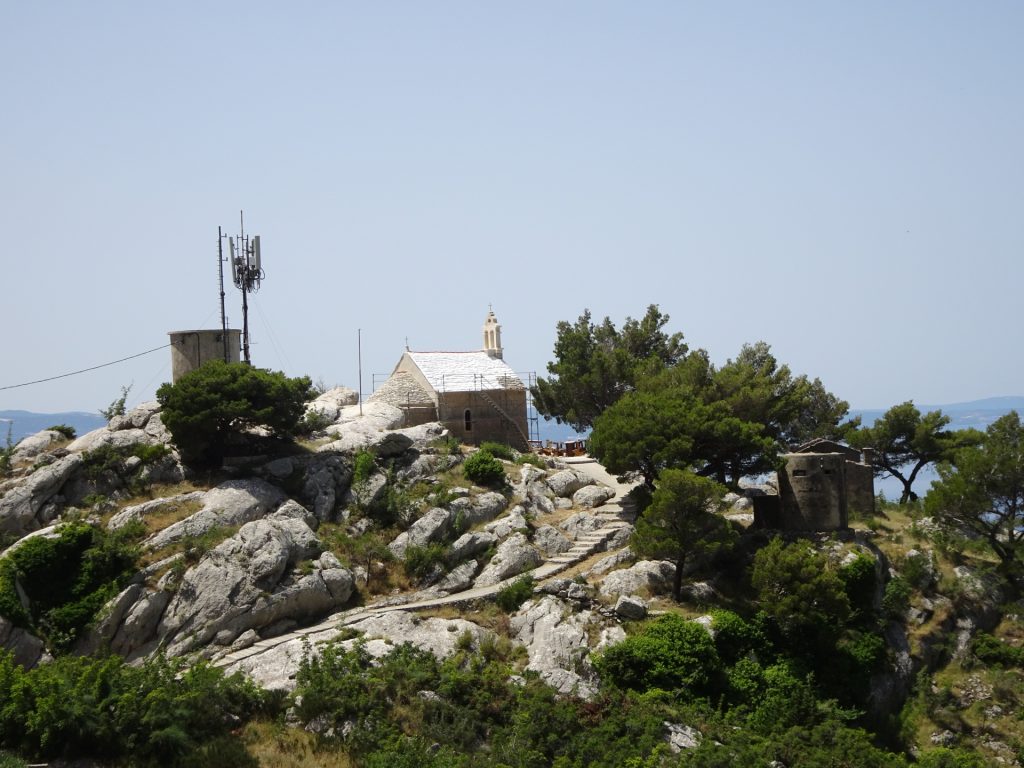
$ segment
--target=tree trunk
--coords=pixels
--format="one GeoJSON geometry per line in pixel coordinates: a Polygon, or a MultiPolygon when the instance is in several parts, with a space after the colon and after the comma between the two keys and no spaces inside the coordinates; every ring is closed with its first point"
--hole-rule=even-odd
{"type": "Polygon", "coordinates": [[[676,560],[676,567],[673,582],[673,597],[677,603],[681,601],[681,587],[684,567],[686,558],[684,557],[676,560]]]}

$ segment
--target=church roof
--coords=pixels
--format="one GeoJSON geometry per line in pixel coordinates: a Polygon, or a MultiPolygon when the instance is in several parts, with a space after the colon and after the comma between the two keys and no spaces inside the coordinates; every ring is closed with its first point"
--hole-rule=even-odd
{"type": "Polygon", "coordinates": [[[448,392],[473,391],[483,389],[525,389],[523,382],[513,370],[503,360],[491,357],[486,352],[416,352],[408,351],[408,355],[420,370],[436,392],[448,392]]]}
{"type": "Polygon", "coordinates": [[[434,406],[433,401],[428,393],[419,385],[411,374],[403,371],[397,371],[367,399],[372,402],[381,401],[399,407],[434,406]]]}

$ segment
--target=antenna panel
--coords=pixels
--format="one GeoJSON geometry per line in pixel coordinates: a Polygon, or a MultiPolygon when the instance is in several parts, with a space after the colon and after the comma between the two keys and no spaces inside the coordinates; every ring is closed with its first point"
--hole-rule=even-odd
{"type": "Polygon", "coordinates": [[[258,272],[261,268],[261,255],[260,236],[256,235],[253,239],[252,246],[253,267],[258,272]]]}

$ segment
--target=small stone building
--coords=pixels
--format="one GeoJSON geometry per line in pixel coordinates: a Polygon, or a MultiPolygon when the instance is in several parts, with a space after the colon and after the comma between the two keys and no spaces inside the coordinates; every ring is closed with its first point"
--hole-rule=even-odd
{"type": "Polygon", "coordinates": [[[784,456],[785,466],[778,474],[779,496],[755,499],[755,524],[761,527],[797,531],[827,531],[847,529],[850,514],[871,514],[874,510],[874,474],[869,451],[862,452],[834,441],[819,439],[805,444],[784,456]]]}
{"type": "Polygon", "coordinates": [[[172,382],[176,383],[181,377],[199,367],[210,360],[221,360],[235,364],[240,361],[241,333],[240,329],[227,329],[226,334],[223,329],[205,329],[203,330],[189,330],[169,332],[171,351],[172,373],[172,382]]]}
{"type": "Polygon", "coordinates": [[[504,362],[501,344],[501,330],[493,311],[489,311],[483,327],[484,349],[479,351],[463,352],[422,352],[406,350],[385,383],[367,400],[387,402],[405,411],[407,427],[438,420],[457,438],[468,443],[478,443],[489,440],[502,442],[524,450],[528,449],[527,388],[520,377],[504,362]]]}

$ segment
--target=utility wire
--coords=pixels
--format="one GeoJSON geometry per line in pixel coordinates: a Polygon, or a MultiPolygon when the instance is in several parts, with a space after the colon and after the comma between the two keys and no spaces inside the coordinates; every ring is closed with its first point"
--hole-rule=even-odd
{"type": "Polygon", "coordinates": [[[0,387],[0,391],[23,387],[64,378],[95,370],[113,365],[133,359],[170,347],[170,343],[117,360],[72,372],[28,382],[0,387]]]}

